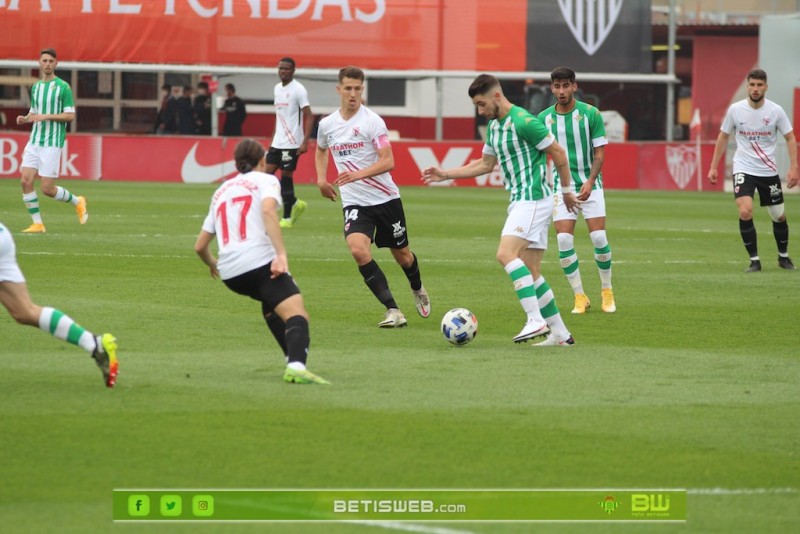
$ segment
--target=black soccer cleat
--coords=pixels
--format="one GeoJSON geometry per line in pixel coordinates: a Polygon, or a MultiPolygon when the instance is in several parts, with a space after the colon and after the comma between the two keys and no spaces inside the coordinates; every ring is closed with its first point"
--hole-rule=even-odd
{"type": "Polygon", "coordinates": [[[791,270],[795,270],[796,268],[791,259],[787,256],[788,257],[783,257],[779,256],[778,259],[778,266],[784,269],[791,270]]]}
{"type": "Polygon", "coordinates": [[[751,260],[750,266],[746,269],[745,268],[745,272],[760,272],[762,269],[760,260],[751,260]]]}

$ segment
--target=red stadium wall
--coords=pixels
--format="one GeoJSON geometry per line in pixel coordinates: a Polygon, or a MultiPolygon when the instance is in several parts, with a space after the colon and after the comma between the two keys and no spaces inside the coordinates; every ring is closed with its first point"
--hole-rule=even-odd
{"type": "MultiPolygon", "coordinates": [[[[92,180],[210,183],[234,174],[233,153],[237,138],[178,136],[173,137],[157,136],[87,135],[68,135],[67,145],[62,155],[61,174],[63,178],[92,180]],[[146,154],[148,157],[131,157],[130,154],[146,154]]],[[[608,145],[603,170],[605,186],[610,189],[697,190],[698,161],[694,145],[687,143],[655,143],[624,143],[608,145]]],[[[399,185],[421,185],[420,177],[422,169],[435,164],[450,168],[462,165],[481,156],[482,143],[476,141],[454,142],[426,142],[395,141],[393,145],[395,168],[392,174],[399,185]]],[[[27,134],[0,132],[0,178],[17,178],[24,148],[28,138],[27,134]]],[[[488,187],[499,187],[503,185],[499,171],[495,171],[474,179],[460,180],[449,185],[488,187]]],[[[313,156],[302,156],[295,177],[297,183],[315,183],[313,156]]],[[[713,150],[713,142],[702,144],[700,170],[704,178],[713,150]]],[[[723,190],[721,181],[712,188],[703,178],[702,189],[707,190],[723,190]]],[[[331,163],[329,167],[329,178],[336,174],[331,163]]],[[[259,138],[267,145],[269,138],[259,138]]]]}

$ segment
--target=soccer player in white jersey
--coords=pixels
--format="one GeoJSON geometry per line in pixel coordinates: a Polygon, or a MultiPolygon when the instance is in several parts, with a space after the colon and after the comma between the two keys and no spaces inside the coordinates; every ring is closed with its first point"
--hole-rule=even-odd
{"type": "Polygon", "coordinates": [[[307,152],[309,139],[314,122],[307,91],[303,85],[294,79],[295,61],[288,56],[279,61],[278,74],[281,81],[274,87],[274,104],[276,112],[276,119],[274,133],[266,159],[267,163],[266,173],[274,174],[279,168],[281,173],[281,191],[283,202],[283,216],[280,221],[281,228],[291,228],[307,207],[307,203],[296,198],[294,188],[293,177],[300,155],[307,152]]]}
{"type": "Polygon", "coordinates": [[[795,270],[788,253],[789,230],[785,214],[782,188],[775,157],[778,132],[785,138],[789,157],[789,167],[787,177],[787,185],[790,189],[800,182],[796,141],[792,126],[783,108],[764,97],[768,87],[766,71],[755,69],[747,73],[747,98],[730,106],[722,123],[708,174],[709,181],[714,185],[718,177],[717,167],[728,145],[729,136],[734,132],[737,146],[733,159],[733,178],[734,194],[738,209],[740,233],[745,247],[750,257],[750,264],[746,272],[761,272],[761,262],[758,254],[756,229],[753,220],[753,203],[755,191],[758,190],[761,206],[766,206],[773,223],[773,233],[778,247],[778,266],[784,269],[795,270]]]}
{"type": "Polygon", "coordinates": [[[385,123],[378,115],[363,105],[364,73],[359,67],[350,66],[339,70],[337,90],[342,106],[319,122],[315,161],[318,185],[323,196],[333,201],[338,197],[334,186],[339,187],[343,206],[345,240],[367,286],[387,310],[378,326],[384,328],[402,327],[407,325],[407,320],[399,308],[391,292],[385,275],[371,255],[371,244],[373,240],[378,248],[388,247],[409,281],[418,313],[424,318],[429,317],[431,309],[429,297],[422,283],[416,255],[410,251],[404,211],[399,191],[390,174],[394,166],[393,154],[385,123]],[[332,185],[327,179],[328,152],[332,153],[338,174],[332,185]]]}
{"type": "Polygon", "coordinates": [[[282,350],[287,362],[283,378],[285,382],[303,384],[329,384],[329,382],[307,370],[305,366],[310,342],[308,315],[299,289],[289,271],[288,260],[276,211],[281,204],[280,183],[275,176],[264,172],[266,165],[264,148],[251,138],[237,143],[234,154],[236,167],[240,174],[222,184],[212,196],[211,205],[195,244],[195,251],[209,268],[212,278],[220,277],[230,290],[260,302],[262,316],[282,350]],[[209,245],[217,236],[218,258],[210,252],[209,245]]]}
{"type": "Polygon", "coordinates": [[[49,48],[41,50],[39,61],[41,80],[33,85],[31,93],[31,106],[28,114],[16,118],[17,125],[33,124],[30,138],[24,151],[21,167],[21,182],[24,203],[32,219],[32,224],[22,232],[27,233],[46,233],[40,211],[39,200],[34,187],[35,178],[39,177],[41,191],[46,195],[59,201],[68,202],[74,205],[80,224],[85,224],[88,218],[85,196],[74,196],[69,190],[55,184],[59,174],[62,150],[65,144],[67,124],[76,118],[75,107],[70,85],[55,75],[55,69],[57,65],[56,50],[49,48]]]}
{"type": "Polygon", "coordinates": [[[115,385],[118,372],[117,347],[116,338],[110,334],[96,335],[80,326],[70,317],[59,310],[51,307],[42,307],[32,302],[24,276],[17,263],[15,243],[9,230],[0,222],[0,302],[19,324],[33,326],[59,339],[80,347],[89,353],[101,370],[106,386],[110,388],[115,385]]]}
{"type": "Polygon", "coordinates": [[[553,292],[541,273],[541,261],[547,246],[548,231],[553,211],[552,189],[546,179],[546,156],[551,156],[559,173],[564,193],[562,197],[568,212],[580,209],[580,202],[572,191],[570,168],[566,153],[541,121],[522,108],[511,104],[504,94],[497,78],[488,74],[481,74],[469,86],[468,93],[479,114],[488,118],[487,135],[481,158],[456,169],[444,170],[438,167],[424,169],[422,179],[426,183],[477,176],[491,172],[498,164],[502,172],[505,187],[510,193],[510,202],[496,257],[512,280],[519,302],[527,316],[526,324],[513,339],[517,344],[542,336],[547,336],[538,346],[571,346],[575,343],[558,310],[553,292]]]}
{"type": "MultiPolygon", "coordinates": [[[[604,159],[605,146],[608,142],[605,132],[603,120],[598,109],[574,98],[577,87],[575,72],[567,67],[558,67],[551,72],[551,90],[557,100],[556,104],[542,111],[538,117],[551,131],[561,146],[566,150],[574,185],[573,189],[581,203],[581,212],[589,230],[589,235],[594,247],[594,256],[601,282],[601,307],[604,312],[613,313],[616,309],[611,280],[611,250],[605,230],[606,213],[601,169],[604,159]]],[[[555,194],[556,204],[553,218],[557,236],[560,264],[575,294],[573,314],[584,314],[590,307],[590,300],[585,293],[580,273],[578,257],[574,247],[574,236],[577,214],[569,211],[561,200],[560,181],[555,179],[555,194]]]]}

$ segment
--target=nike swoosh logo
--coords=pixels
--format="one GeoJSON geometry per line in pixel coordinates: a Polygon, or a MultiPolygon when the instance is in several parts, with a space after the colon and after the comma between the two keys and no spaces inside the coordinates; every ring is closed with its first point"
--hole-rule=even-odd
{"type": "Polygon", "coordinates": [[[181,178],[184,183],[212,183],[221,180],[227,176],[237,172],[234,159],[210,165],[204,165],[199,163],[196,158],[196,153],[199,143],[198,141],[192,147],[186,156],[182,164],[181,171],[181,178]]]}

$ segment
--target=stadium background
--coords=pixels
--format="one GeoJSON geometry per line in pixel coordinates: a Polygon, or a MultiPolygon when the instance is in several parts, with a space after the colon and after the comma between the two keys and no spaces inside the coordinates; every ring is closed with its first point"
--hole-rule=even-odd
{"type": "MultiPolygon", "coordinates": [[[[297,77],[308,87],[314,113],[320,116],[336,109],[335,72],[343,64],[356,63],[368,70],[367,100],[392,129],[400,156],[396,176],[402,185],[416,185],[421,160],[427,164],[470,149],[477,154],[482,128],[464,89],[476,71],[490,71],[499,74],[513,102],[533,109],[537,93],[547,103],[546,73],[557,64],[575,67],[585,99],[627,121],[610,152],[605,171],[607,187],[629,189],[699,189],[698,171],[707,160],[727,105],[743,96],[743,73],[758,64],[770,73],[770,98],[783,105],[796,125],[800,122],[800,64],[790,56],[800,45],[800,9],[796,0],[771,1],[721,0],[712,5],[676,0],[674,59],[669,59],[669,0],[636,0],[603,2],[610,23],[603,40],[575,32],[582,2],[567,3],[574,9],[559,11],[556,2],[500,0],[489,11],[480,1],[354,0],[285,2],[229,1],[200,3],[169,0],[153,2],[22,2],[11,0],[0,3],[4,29],[0,44],[0,177],[16,177],[27,130],[14,125],[15,116],[27,110],[29,85],[38,75],[35,59],[41,46],[54,46],[59,52],[59,76],[71,82],[79,111],[64,159],[64,177],[97,180],[209,181],[209,166],[217,166],[222,179],[231,146],[223,139],[159,139],[158,143],[139,136],[151,131],[162,82],[193,86],[203,78],[217,85],[215,105],[222,103],[224,83],[233,82],[249,106],[243,134],[266,139],[275,125],[270,89],[277,80],[275,65],[280,57],[291,54],[299,63],[297,77]],[[144,160],[121,156],[143,148],[154,157],[144,160]],[[702,139],[702,152],[681,142],[702,139]],[[203,168],[202,177],[187,177],[185,170],[203,168]],[[699,110],[700,124],[689,128],[694,109],[699,110]]],[[[314,182],[309,160],[300,162],[299,182],[314,182]]],[[[496,179],[475,180],[474,185],[497,185],[496,179]]],[[[216,126],[221,129],[225,114],[218,113],[216,126]]],[[[781,150],[782,170],[788,164],[781,150]]]]}

